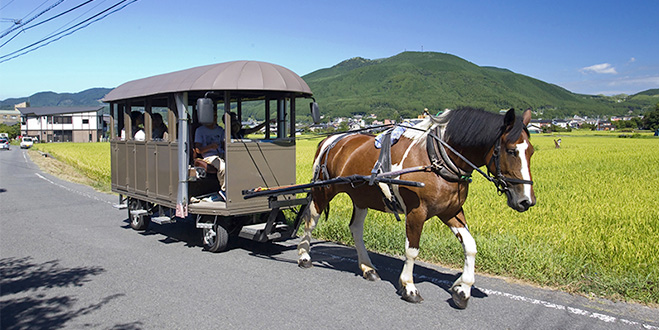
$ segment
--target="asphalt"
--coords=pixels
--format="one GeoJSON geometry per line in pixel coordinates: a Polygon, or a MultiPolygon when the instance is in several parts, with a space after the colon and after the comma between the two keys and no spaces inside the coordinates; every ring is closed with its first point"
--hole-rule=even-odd
{"type": "Polygon", "coordinates": [[[132,230],[127,221],[127,211],[113,208],[118,196],[98,192],[89,187],[60,180],[42,172],[32,163],[24,150],[14,147],[9,151],[0,151],[0,329],[81,329],[189,329],[193,328],[234,329],[268,328],[273,329],[383,329],[406,328],[463,329],[659,329],[659,309],[633,304],[580,296],[512,282],[505,279],[477,274],[468,308],[460,311],[452,305],[448,289],[460,271],[418,262],[415,268],[415,280],[424,300],[420,305],[402,301],[397,293],[397,281],[403,262],[399,257],[377,254],[370,254],[383,279],[377,282],[369,282],[362,279],[357,268],[356,254],[353,248],[323,241],[314,241],[311,253],[314,267],[307,269],[297,267],[296,239],[283,242],[261,244],[239,239],[232,241],[230,251],[216,254],[203,251],[199,232],[189,220],[161,226],[153,223],[145,233],[132,230]]]}

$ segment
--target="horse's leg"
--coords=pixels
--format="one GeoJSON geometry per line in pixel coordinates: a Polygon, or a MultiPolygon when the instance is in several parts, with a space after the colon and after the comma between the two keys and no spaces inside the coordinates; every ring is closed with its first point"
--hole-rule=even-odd
{"type": "Polygon", "coordinates": [[[298,266],[304,268],[308,268],[312,267],[311,258],[309,253],[310,251],[311,236],[312,232],[316,226],[321,213],[321,209],[318,209],[316,205],[313,200],[308,204],[302,216],[305,222],[304,235],[302,239],[298,245],[298,266]]]}
{"type": "Polygon", "coordinates": [[[399,279],[401,298],[409,302],[415,303],[419,303],[424,300],[420,295],[413,281],[413,271],[415,260],[418,256],[419,252],[420,238],[423,227],[426,218],[413,212],[406,215],[406,235],[405,258],[404,266],[399,279]]]}
{"type": "Polygon", "coordinates": [[[381,279],[377,272],[371,261],[365,246],[363,238],[364,228],[364,221],[369,209],[363,209],[353,205],[353,213],[349,227],[353,238],[358,256],[359,268],[362,270],[364,278],[370,281],[375,281],[381,279]]]}
{"type": "Polygon", "coordinates": [[[467,307],[467,304],[471,294],[471,288],[475,281],[474,273],[475,257],[477,252],[475,240],[473,238],[468,229],[463,211],[461,210],[455,217],[446,222],[463,246],[465,258],[463,273],[461,275],[454,283],[450,289],[454,303],[458,308],[463,309],[467,307]]]}

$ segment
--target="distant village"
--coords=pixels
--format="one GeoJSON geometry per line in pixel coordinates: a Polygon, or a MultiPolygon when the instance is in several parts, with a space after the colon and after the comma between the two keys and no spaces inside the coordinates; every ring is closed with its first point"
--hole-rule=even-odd
{"type": "MultiPolygon", "coordinates": [[[[17,105],[14,110],[1,110],[0,115],[0,124],[3,128],[17,125],[20,121],[20,131],[12,137],[21,136],[32,136],[36,141],[51,142],[90,142],[107,141],[109,122],[109,115],[103,113],[103,106],[70,108],[64,107],[30,107],[29,103],[25,102],[17,105]]],[[[558,119],[532,119],[527,129],[532,133],[543,133],[579,129],[610,131],[625,129],[634,130],[642,121],[643,116],[604,116],[596,118],[582,117],[576,115],[570,118],[558,119]]],[[[368,115],[356,115],[352,117],[343,117],[333,118],[313,125],[298,123],[297,128],[298,135],[307,132],[319,132],[328,133],[339,131],[376,129],[383,126],[405,122],[414,125],[424,117],[394,120],[381,118],[374,114],[368,115]]],[[[242,122],[243,126],[250,127],[256,126],[258,122],[252,118],[242,122]]]]}
{"type": "MultiPolygon", "coordinates": [[[[584,129],[603,131],[613,131],[624,128],[636,128],[635,124],[643,119],[643,116],[603,116],[595,118],[575,116],[562,119],[532,119],[528,127],[529,133],[544,133],[561,130],[584,129]]],[[[344,117],[335,118],[327,122],[309,126],[309,130],[314,132],[323,131],[323,132],[337,130],[355,130],[385,125],[396,124],[397,120],[387,119],[379,119],[374,113],[367,116],[357,115],[350,118],[344,117]]],[[[400,121],[414,124],[421,120],[423,116],[417,118],[409,119],[403,119],[400,121]]],[[[506,109],[500,112],[505,113],[506,109]]]]}

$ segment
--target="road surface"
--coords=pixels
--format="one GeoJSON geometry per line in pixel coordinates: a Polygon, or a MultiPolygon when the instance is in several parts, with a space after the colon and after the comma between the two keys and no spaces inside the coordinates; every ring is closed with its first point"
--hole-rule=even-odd
{"type": "Polygon", "coordinates": [[[127,211],[111,207],[119,200],[116,196],[97,192],[88,187],[60,180],[42,172],[30,161],[26,151],[15,148],[0,155],[0,329],[51,328],[84,329],[354,329],[641,329],[659,329],[659,310],[638,305],[588,298],[509,282],[503,279],[478,275],[467,310],[457,310],[451,304],[448,289],[460,271],[423,263],[415,267],[416,284],[425,300],[420,304],[409,304],[396,294],[397,279],[402,266],[402,258],[372,253],[372,260],[379,269],[382,281],[366,282],[358,273],[354,248],[316,240],[312,248],[313,269],[297,268],[296,240],[280,243],[258,244],[238,239],[226,253],[216,254],[202,251],[199,232],[190,221],[164,225],[152,224],[146,232],[135,232],[127,224],[127,211]]]}

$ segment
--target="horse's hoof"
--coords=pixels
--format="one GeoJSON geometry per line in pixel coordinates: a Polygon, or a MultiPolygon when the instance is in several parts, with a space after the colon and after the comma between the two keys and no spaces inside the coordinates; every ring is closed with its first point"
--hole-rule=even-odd
{"type": "Polygon", "coordinates": [[[464,291],[459,291],[451,287],[451,291],[453,302],[458,309],[466,309],[468,304],[469,298],[470,297],[466,297],[466,295],[464,291]]]}
{"type": "Polygon", "coordinates": [[[364,273],[363,276],[366,280],[371,281],[376,281],[380,280],[380,277],[376,271],[372,269],[364,273]]]}
{"type": "Polygon", "coordinates": [[[310,268],[313,266],[311,260],[307,259],[299,259],[298,262],[298,266],[301,268],[310,268]]]}
{"type": "Polygon", "coordinates": [[[423,299],[418,292],[410,293],[408,293],[403,287],[400,291],[401,295],[401,299],[411,303],[420,303],[424,300],[423,299]]]}

